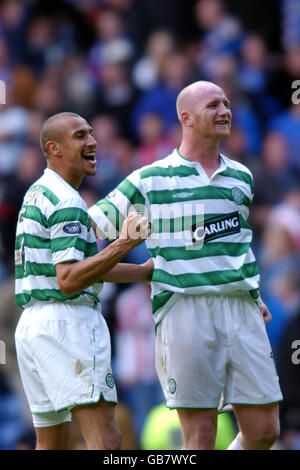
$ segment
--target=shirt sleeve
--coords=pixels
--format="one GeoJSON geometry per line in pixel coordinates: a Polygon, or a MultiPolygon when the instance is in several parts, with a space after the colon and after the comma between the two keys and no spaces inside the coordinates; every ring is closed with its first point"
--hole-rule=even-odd
{"type": "Polygon", "coordinates": [[[61,201],[56,205],[52,213],[48,219],[48,223],[50,232],[52,259],[54,265],[61,263],[72,261],[80,261],[84,259],[87,247],[87,238],[91,227],[86,206],[83,200],[73,198],[61,201]]]}
{"type": "Polygon", "coordinates": [[[145,215],[146,211],[146,201],[142,191],[142,189],[138,171],[135,171],[125,179],[112,191],[103,199],[99,200],[96,204],[91,207],[88,212],[90,217],[96,225],[97,229],[96,235],[101,238],[108,240],[113,240],[118,237],[124,221],[130,212],[134,211],[138,211],[145,215]]]}

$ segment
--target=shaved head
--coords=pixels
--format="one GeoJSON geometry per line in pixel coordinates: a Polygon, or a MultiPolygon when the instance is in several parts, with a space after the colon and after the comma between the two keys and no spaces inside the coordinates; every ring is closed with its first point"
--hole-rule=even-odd
{"type": "Polygon", "coordinates": [[[47,159],[50,155],[46,146],[48,141],[54,141],[60,143],[64,132],[66,127],[64,122],[66,118],[70,117],[74,117],[82,119],[82,117],[75,113],[69,112],[63,112],[54,115],[48,118],[44,123],[41,130],[40,135],[40,146],[47,159]]]}
{"type": "Polygon", "coordinates": [[[180,122],[182,122],[181,115],[183,111],[189,112],[193,110],[195,105],[204,97],[206,92],[210,90],[215,89],[221,90],[220,87],[211,82],[205,81],[199,81],[191,84],[184,88],[179,94],[177,98],[176,106],[178,118],[180,122]]]}

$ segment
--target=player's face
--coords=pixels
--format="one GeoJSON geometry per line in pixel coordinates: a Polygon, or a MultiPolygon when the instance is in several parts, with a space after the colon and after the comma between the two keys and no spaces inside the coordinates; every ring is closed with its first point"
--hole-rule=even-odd
{"type": "Polygon", "coordinates": [[[97,144],[93,136],[93,130],[83,118],[73,116],[68,118],[66,125],[66,129],[61,140],[60,145],[62,160],[62,164],[68,168],[72,174],[77,175],[82,178],[85,176],[91,176],[96,174],[96,159],[95,157],[97,144]]]}
{"type": "Polygon", "coordinates": [[[231,114],[229,101],[223,91],[217,87],[212,87],[198,94],[199,98],[195,105],[192,113],[193,117],[194,131],[201,137],[208,137],[220,139],[226,137],[230,134],[231,122],[231,114]]]}

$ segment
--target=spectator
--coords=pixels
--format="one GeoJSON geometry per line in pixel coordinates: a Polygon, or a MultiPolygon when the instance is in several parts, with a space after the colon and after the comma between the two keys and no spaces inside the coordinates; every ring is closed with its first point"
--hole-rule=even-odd
{"type": "Polygon", "coordinates": [[[24,147],[29,120],[29,113],[27,109],[15,102],[14,89],[8,87],[6,95],[6,104],[1,104],[0,123],[0,177],[6,177],[13,174],[17,167],[21,152],[24,147]]]}
{"type": "Polygon", "coordinates": [[[116,304],[115,357],[116,376],[118,377],[118,388],[121,401],[124,401],[131,409],[133,416],[136,433],[139,439],[147,414],[152,407],[162,402],[163,398],[155,367],[154,343],[155,339],[149,288],[148,286],[141,284],[134,284],[119,295],[116,304]]]}
{"type": "Polygon", "coordinates": [[[97,37],[90,50],[88,61],[91,71],[95,78],[103,66],[107,61],[107,56],[114,45],[118,49],[116,52],[121,57],[127,60],[134,52],[134,46],[132,42],[126,34],[125,27],[121,14],[115,9],[109,8],[105,8],[100,10],[96,16],[95,25],[97,37]]]}
{"type": "Polygon", "coordinates": [[[138,89],[144,90],[148,89],[156,85],[162,72],[163,65],[168,56],[174,51],[175,45],[175,38],[167,29],[163,29],[152,32],[149,37],[145,47],[145,53],[135,64],[133,68],[133,79],[138,89]]]}
{"type": "Polygon", "coordinates": [[[240,61],[238,72],[238,84],[243,93],[250,99],[251,106],[255,109],[260,120],[260,125],[265,129],[266,123],[273,115],[279,111],[280,105],[278,98],[277,99],[269,92],[270,77],[273,66],[266,42],[262,36],[256,33],[245,34],[245,36],[241,46],[240,61]]]}
{"type": "Polygon", "coordinates": [[[123,134],[127,137],[132,138],[132,133],[130,127],[130,123],[129,119],[138,96],[138,91],[131,81],[129,63],[122,58],[120,58],[117,50],[115,56],[114,44],[112,50],[106,61],[99,72],[97,87],[96,92],[97,90],[97,112],[109,114],[114,117],[121,129],[123,134]]]}
{"type": "Polygon", "coordinates": [[[30,431],[31,427],[26,418],[23,403],[11,385],[7,376],[2,372],[0,372],[0,450],[13,450],[21,439],[26,431],[30,431]]]}
{"type": "Polygon", "coordinates": [[[253,214],[251,218],[252,225],[256,232],[256,238],[260,235],[268,217],[274,206],[280,203],[287,192],[295,187],[300,186],[300,175],[297,175],[289,166],[287,151],[287,143],[283,135],[277,132],[270,132],[265,135],[262,147],[261,159],[257,159],[250,165],[254,175],[255,193],[254,199],[253,214]]]}
{"type": "MultiPolygon", "coordinates": [[[[300,450],[300,379],[299,356],[300,320],[299,308],[297,313],[294,317],[290,318],[288,323],[283,333],[280,345],[279,353],[278,368],[284,400],[280,405],[281,426],[282,432],[280,441],[281,447],[285,450],[300,450]]],[[[298,285],[298,291],[300,286],[298,285]]]]}
{"type": "Polygon", "coordinates": [[[139,130],[138,139],[140,143],[137,148],[135,156],[135,167],[139,167],[150,164],[157,160],[161,159],[165,155],[173,148],[173,143],[170,137],[164,133],[162,120],[159,114],[152,113],[144,115],[139,124],[139,130]]]}
{"type": "Polygon", "coordinates": [[[238,19],[233,17],[227,10],[225,4],[222,0],[197,0],[195,4],[195,20],[201,34],[199,45],[199,52],[197,64],[200,73],[208,80],[214,80],[210,72],[211,66],[211,62],[220,56],[226,54],[235,55],[239,52],[243,35],[240,23],[238,19]]]}
{"type": "Polygon", "coordinates": [[[0,231],[2,246],[1,255],[2,259],[5,263],[10,275],[14,274],[14,254],[14,245],[11,241],[15,239],[15,231],[18,215],[24,194],[29,187],[40,173],[44,166],[40,151],[36,146],[28,145],[22,150],[18,164],[14,174],[9,175],[3,182],[3,191],[0,203],[0,231]]]}
{"type": "Polygon", "coordinates": [[[270,131],[280,132],[285,138],[287,142],[287,149],[288,163],[292,168],[298,172],[300,172],[300,161],[299,157],[300,151],[300,142],[299,138],[300,130],[300,103],[298,104],[292,104],[289,109],[277,115],[272,119],[270,121],[270,131]]]}
{"type": "Polygon", "coordinates": [[[262,234],[259,261],[261,269],[261,295],[265,297],[265,301],[272,309],[272,321],[267,327],[268,334],[277,359],[279,344],[285,327],[290,318],[294,316],[300,306],[298,285],[300,252],[299,236],[300,230],[300,211],[295,207],[293,207],[289,199],[293,197],[293,191],[286,196],[286,202],[277,206],[271,211],[265,227],[262,234]]]}
{"type": "Polygon", "coordinates": [[[97,146],[96,153],[97,167],[98,169],[97,174],[92,178],[87,178],[87,184],[91,187],[98,193],[104,194],[101,186],[106,184],[106,180],[112,179],[117,172],[118,171],[116,159],[114,153],[114,141],[119,137],[119,127],[115,118],[108,114],[100,114],[95,116],[91,123],[94,131],[95,139],[102,144],[97,146]]]}
{"type": "Polygon", "coordinates": [[[174,52],[167,57],[163,65],[159,82],[154,86],[141,94],[133,109],[131,117],[133,131],[135,136],[137,136],[139,123],[145,114],[152,113],[157,113],[162,119],[164,132],[168,132],[178,121],[176,111],[176,98],[180,90],[187,82],[189,78],[190,70],[191,65],[183,52],[174,52]]]}

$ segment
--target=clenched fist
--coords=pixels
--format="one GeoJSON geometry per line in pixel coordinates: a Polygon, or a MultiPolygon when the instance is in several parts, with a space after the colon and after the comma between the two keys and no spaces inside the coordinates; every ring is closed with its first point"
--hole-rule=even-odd
{"type": "Polygon", "coordinates": [[[148,222],[146,218],[142,216],[140,212],[133,212],[128,215],[123,224],[122,229],[120,233],[120,239],[126,239],[132,243],[133,247],[137,246],[143,242],[144,240],[148,238],[150,230],[148,222]]]}

